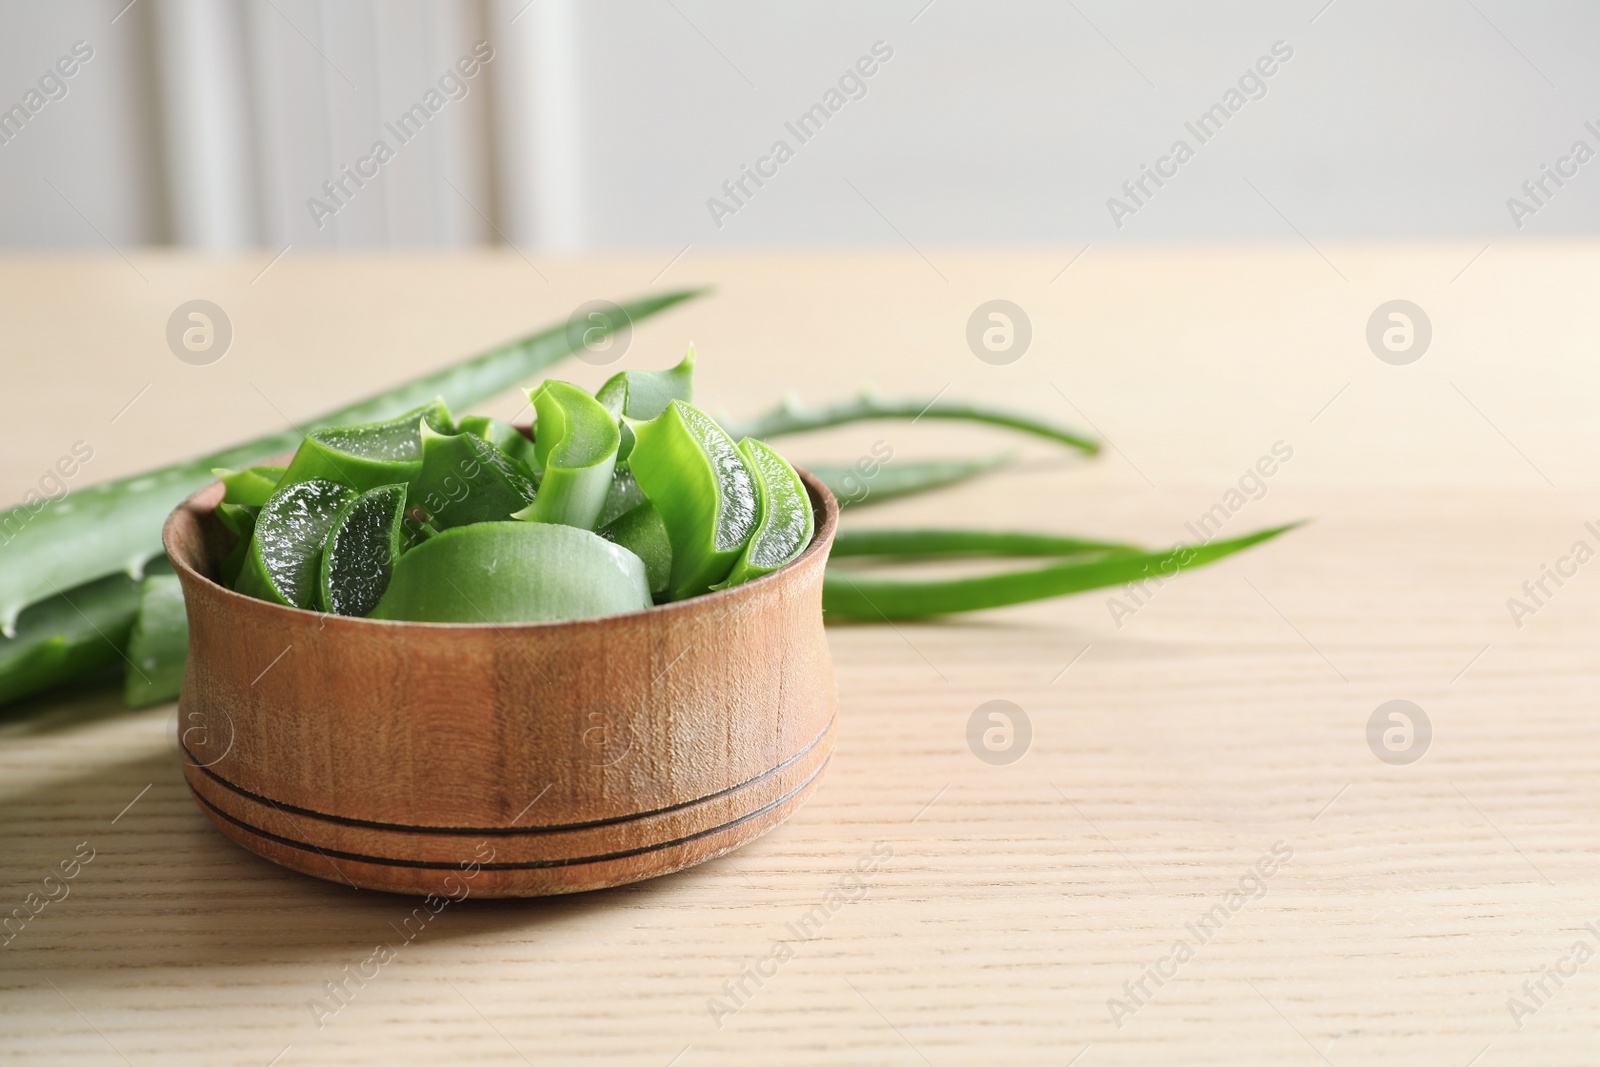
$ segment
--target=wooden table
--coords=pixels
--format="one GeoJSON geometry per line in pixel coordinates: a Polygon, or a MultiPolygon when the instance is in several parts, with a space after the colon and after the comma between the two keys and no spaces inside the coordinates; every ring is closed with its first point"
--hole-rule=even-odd
{"type": "MultiPolygon", "coordinates": [[[[1597,326],[1600,247],[1448,246],[1089,251],[885,254],[527,260],[518,255],[212,261],[148,253],[0,263],[5,430],[0,496],[16,499],[76,440],[94,447],[83,481],[129,472],[282,424],[555,318],[587,299],[711,281],[718,295],[640,327],[621,366],[660,367],[697,341],[703,403],[742,414],[789,390],[826,400],[870,377],[887,392],[1000,400],[1096,430],[1115,446],[1092,464],[1026,442],[1019,467],[961,492],[858,511],[847,523],[972,523],[1172,542],[1280,443],[1293,453],[1223,525],[1228,535],[1303,516],[1316,521],[1272,544],[1176,580],[1115,612],[1105,592],[929,624],[833,627],[842,711],[840,745],[822,790],[791,822],[740,852],[672,878],[578,898],[452,904],[409,941],[399,932],[414,903],[300,877],[246,854],[210,828],[184,789],[172,742],[173,707],[126,713],[111,690],[91,689],[0,712],[0,904],[13,908],[84,841],[95,857],[0,955],[0,1060],[56,1064],[482,1063],[709,1064],[1593,1064],[1600,1025],[1600,732],[1595,721],[1600,564],[1559,563],[1578,540],[1600,548],[1597,326]],[[180,363],[162,338],[171,309],[198,296],[223,306],[236,333],[227,357],[207,367],[180,363]],[[1032,320],[1032,346],[1008,366],[979,361],[964,338],[972,310],[994,297],[1015,301],[1032,320]],[[1420,361],[1391,366],[1368,349],[1367,319],[1393,298],[1425,308],[1434,336],[1420,361]],[[1412,700],[1432,723],[1426,755],[1409,765],[1380,760],[1368,741],[1368,720],[1389,700],[1412,700]],[[1032,726],[1026,755],[1003,765],[980,760],[967,740],[974,709],[994,699],[1014,701],[1032,726]],[[1575,572],[1517,620],[1507,603],[1547,564],[1575,572]],[[383,943],[394,957],[364,983],[349,979],[383,943]]],[[[853,459],[885,441],[900,459],[1003,448],[996,434],[929,422],[856,427],[785,444],[796,460],[853,459]]],[[[616,368],[563,367],[588,387],[616,368]]],[[[484,408],[514,417],[517,397],[484,408]]]]}

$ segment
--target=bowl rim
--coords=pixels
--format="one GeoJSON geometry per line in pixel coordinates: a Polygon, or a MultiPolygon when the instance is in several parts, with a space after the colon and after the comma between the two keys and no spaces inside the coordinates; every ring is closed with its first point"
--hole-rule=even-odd
{"type": "MultiPolygon", "coordinates": [[[[794,466],[811,498],[815,525],[812,540],[795,560],[773,571],[739,585],[631,612],[581,619],[516,622],[441,622],[375,619],[361,616],[348,616],[277,604],[239,593],[197,570],[181,553],[174,553],[175,524],[181,514],[188,513],[199,523],[207,510],[197,506],[197,499],[216,490],[221,479],[207,483],[180,502],[163,521],[162,546],[175,571],[188,580],[204,583],[238,610],[264,610],[281,615],[287,624],[307,617],[320,619],[324,627],[378,627],[400,632],[441,632],[452,633],[524,631],[547,631],[558,628],[581,629],[697,611],[761,593],[766,587],[785,580],[792,572],[828,552],[838,527],[840,508],[830,489],[817,477],[800,466],[794,466]]],[[[267,463],[287,458],[287,454],[262,461],[267,463]]]]}

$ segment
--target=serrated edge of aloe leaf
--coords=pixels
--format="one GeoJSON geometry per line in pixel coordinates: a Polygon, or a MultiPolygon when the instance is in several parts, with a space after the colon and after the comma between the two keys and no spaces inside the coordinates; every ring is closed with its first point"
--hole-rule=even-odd
{"type": "MultiPolygon", "coordinates": [[[[78,489],[67,500],[90,494],[122,494],[146,478],[162,482],[160,503],[140,518],[141,528],[116,534],[86,562],[83,542],[97,540],[67,522],[65,530],[55,524],[41,524],[38,513],[0,552],[0,634],[14,636],[17,617],[27,606],[62,591],[120,571],[142,578],[144,562],[161,553],[161,527],[168,513],[183,499],[212,481],[211,467],[244,467],[295,448],[308,431],[325,426],[375,421],[394,416],[440,395],[453,408],[465,409],[512,386],[573,353],[577,347],[566,319],[515,340],[359,400],[282,431],[277,431],[200,457],[78,489]],[[17,564],[19,539],[24,549],[36,544],[42,560],[24,568],[17,564]],[[57,566],[48,561],[71,559],[57,566]]],[[[706,286],[633,299],[619,305],[624,321],[631,324],[710,291],[706,286]]],[[[93,523],[117,522],[116,514],[97,515],[93,523]]]]}
{"type": "Polygon", "coordinates": [[[830,559],[878,557],[900,560],[924,560],[981,557],[1034,558],[1112,552],[1146,552],[1145,548],[1136,544],[1105,541],[1062,535],[960,528],[863,528],[837,531],[830,554],[830,559]]]}
{"type": "Polygon", "coordinates": [[[909,497],[958,485],[1014,465],[1021,456],[1017,451],[1010,450],[993,455],[971,459],[931,459],[880,463],[880,471],[903,477],[908,472],[923,472],[921,480],[913,484],[874,486],[871,482],[880,475],[865,475],[856,467],[845,464],[807,464],[805,468],[829,488],[841,508],[857,508],[909,497]],[[852,475],[865,481],[866,494],[855,498],[844,480],[852,475]]]}
{"type": "Polygon", "coordinates": [[[1168,579],[1184,570],[1211,563],[1278,536],[1303,524],[1294,522],[1225,541],[1146,552],[1109,551],[1091,560],[1076,559],[1042,567],[945,580],[873,579],[862,575],[847,575],[831,570],[825,574],[823,596],[825,615],[840,618],[887,621],[926,618],[1018,604],[1141,580],[1168,579]],[[1187,561],[1176,558],[1187,551],[1195,556],[1187,561]],[[1153,568],[1161,572],[1153,576],[1148,572],[1153,568]]]}
{"type": "Polygon", "coordinates": [[[1034,416],[982,403],[911,399],[886,399],[873,392],[865,392],[854,399],[808,408],[791,395],[770,411],[746,420],[720,420],[731,436],[738,438],[749,436],[763,439],[874,419],[944,419],[970,421],[1006,428],[1052,440],[1092,455],[1100,451],[1100,442],[1079,432],[1034,416]]]}

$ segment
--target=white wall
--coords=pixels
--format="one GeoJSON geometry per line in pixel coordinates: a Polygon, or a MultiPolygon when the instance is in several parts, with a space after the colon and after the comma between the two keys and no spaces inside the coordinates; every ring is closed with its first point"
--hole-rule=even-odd
{"type": "Polygon", "coordinates": [[[0,107],[18,100],[75,40],[89,41],[95,56],[0,152],[0,244],[27,247],[175,242],[205,247],[460,245],[511,240],[526,251],[649,246],[1087,242],[1455,237],[1495,240],[1589,234],[1600,224],[1600,162],[1582,169],[1517,228],[1506,201],[1581,138],[1600,152],[1600,76],[1587,53],[1600,32],[1600,8],[1574,2],[1522,5],[1509,0],[1157,3],[936,0],[754,4],[722,0],[140,0],[113,22],[126,0],[13,4],[0,11],[0,107]],[[305,203],[481,39],[496,58],[320,230],[305,203]],[[1205,145],[1184,129],[1281,40],[1294,53],[1205,145]],[[785,129],[880,40],[893,54],[806,144],[785,129]],[[1106,202],[1184,136],[1197,152],[1177,173],[1116,226],[1106,202]],[[738,204],[720,190],[783,139],[795,155],[738,204]],[[708,197],[737,210],[714,221],[708,197]]]}

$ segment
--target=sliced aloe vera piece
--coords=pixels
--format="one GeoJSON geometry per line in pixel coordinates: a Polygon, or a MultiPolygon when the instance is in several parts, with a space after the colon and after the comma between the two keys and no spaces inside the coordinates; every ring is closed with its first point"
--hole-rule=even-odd
{"type": "Polygon", "coordinates": [[[352,489],[324,479],[312,479],[285,485],[272,495],[258,517],[248,553],[235,588],[240,592],[264,600],[312,610],[317,604],[319,575],[323,548],[334,521],[343,507],[358,495],[352,489]]]}
{"type": "Polygon", "coordinates": [[[366,491],[347,503],[335,519],[324,546],[319,572],[318,605],[322,611],[343,615],[366,616],[375,608],[388,585],[394,565],[401,552],[401,528],[408,488],[403,484],[393,484],[366,491]]]}
{"type": "Polygon", "coordinates": [[[489,416],[466,416],[456,421],[460,432],[473,434],[492,444],[506,454],[536,472],[539,467],[533,443],[511,424],[489,416]]]}
{"type": "Polygon", "coordinates": [[[482,438],[469,433],[446,435],[422,428],[422,463],[411,486],[410,504],[423,508],[433,529],[440,530],[479,522],[504,520],[534,501],[536,493],[532,471],[482,438]]]}
{"type": "Polygon", "coordinates": [[[569,383],[551,380],[528,394],[537,414],[535,449],[542,473],[537,496],[527,508],[516,513],[516,518],[534,522],[565,524],[592,531],[599,523],[611,485],[620,437],[616,417],[585,391],[569,383]]]}
{"type": "Polygon", "coordinates": [[[683,359],[677,366],[664,371],[623,371],[609,378],[595,394],[596,399],[616,416],[637,420],[651,420],[662,414],[672,400],[692,401],[692,387],[696,356],[692,343],[683,359]]]}
{"type": "Polygon", "coordinates": [[[280,483],[287,484],[318,478],[343,484],[359,492],[389,484],[409,482],[421,469],[423,458],[422,429],[448,434],[456,431],[444,401],[437,399],[390,420],[359,425],[329,427],[312,431],[302,441],[280,483]]]}
{"type": "Polygon", "coordinates": [[[796,559],[810,543],[814,532],[814,518],[809,495],[794,468],[769,446],[753,438],[746,438],[738,445],[755,474],[760,504],[760,517],[756,528],[744,550],[735,562],[728,576],[717,588],[734,586],[779,569],[796,559]]]}
{"type": "Polygon", "coordinates": [[[607,494],[600,522],[603,526],[641,505],[648,502],[643,492],[639,487],[630,467],[626,463],[619,462],[613,471],[610,487],[607,494]]]}
{"type": "Polygon", "coordinates": [[[635,508],[613,520],[599,530],[600,536],[627,549],[640,557],[645,566],[649,588],[653,597],[660,597],[666,592],[671,574],[672,551],[665,524],[654,506],[646,501],[635,508]]]}
{"type": "Polygon", "coordinates": [[[216,468],[212,471],[225,485],[225,493],[222,502],[226,504],[259,508],[264,505],[281,482],[287,468],[283,466],[263,465],[240,470],[232,470],[225,468],[216,468]]]}
{"type": "Polygon", "coordinates": [[[187,652],[188,626],[182,590],[177,576],[169,573],[147,574],[141,585],[138,612],[129,638],[127,653],[129,666],[124,675],[124,701],[127,706],[137,708],[175,699],[179,694],[184,674],[187,652]]]}
{"type": "Polygon", "coordinates": [[[662,515],[672,547],[673,561],[668,593],[673,600],[698,595],[726,577],[757,526],[760,511],[755,476],[733,440],[701,410],[674,399],[660,417],[634,426],[637,442],[628,462],[641,489],[662,515]]]}
{"type": "Polygon", "coordinates": [[[644,563],[631,552],[591,532],[565,525],[511,521],[478,523],[446,530],[405,554],[396,565],[386,593],[373,613],[372,618],[429,622],[500,623],[552,621],[591,618],[643,610],[652,606],[644,563]]]}
{"type": "Polygon", "coordinates": [[[228,529],[243,539],[249,539],[262,506],[239,505],[223,502],[216,507],[216,514],[220,522],[228,529]]]}
{"type": "Polygon", "coordinates": [[[233,587],[236,583],[250,549],[255,524],[261,508],[256,506],[230,504],[225,502],[218,505],[215,512],[220,522],[238,537],[237,544],[220,566],[219,578],[222,584],[233,587]]]}

